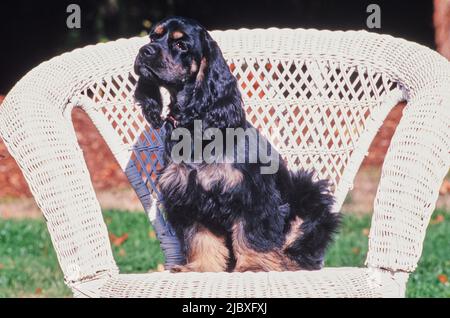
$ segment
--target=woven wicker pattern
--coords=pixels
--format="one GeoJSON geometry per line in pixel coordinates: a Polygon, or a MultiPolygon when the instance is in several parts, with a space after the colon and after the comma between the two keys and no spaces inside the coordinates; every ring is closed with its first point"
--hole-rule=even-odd
{"type": "Polygon", "coordinates": [[[136,275],[119,275],[111,251],[106,228],[69,116],[74,106],[82,107],[92,119],[125,172],[157,229],[159,238],[164,237],[166,256],[173,261],[180,257],[173,249],[173,235],[157,211],[152,195],[157,196],[155,185],[158,170],[163,164],[161,157],[161,132],[148,127],[132,99],[136,76],[131,70],[137,51],[147,40],[143,38],[134,38],[79,49],[43,63],[24,77],[7,96],[0,110],[0,133],[8,148],[19,164],[44,215],[67,283],[77,296],[187,296],[399,296],[403,295],[407,274],[414,270],[421,253],[424,234],[437,198],[439,186],[449,168],[450,130],[450,67],[447,61],[431,50],[408,41],[363,32],[338,32],[288,29],[248,30],[213,31],[213,33],[242,89],[248,119],[268,137],[287,161],[291,169],[314,168],[318,177],[331,179],[337,200],[335,209],[339,210],[372,140],[390,109],[400,100],[409,101],[383,165],[382,177],[375,202],[366,268],[325,269],[317,272],[190,274],[159,273],[136,275]]]}
{"type": "MultiPolygon", "coordinates": [[[[320,271],[253,273],[194,273],[175,275],[168,273],[121,275],[109,280],[102,288],[101,295],[109,297],[187,297],[191,298],[202,297],[264,298],[269,297],[279,298],[290,297],[309,297],[313,296],[320,297],[399,297],[403,290],[391,274],[363,268],[328,268],[320,271]]],[[[401,277],[396,278],[400,281],[405,281],[405,274],[401,277]]]]}

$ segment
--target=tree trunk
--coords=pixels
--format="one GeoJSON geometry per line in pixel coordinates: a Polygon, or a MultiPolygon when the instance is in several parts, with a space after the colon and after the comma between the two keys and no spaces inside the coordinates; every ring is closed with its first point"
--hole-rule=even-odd
{"type": "Polygon", "coordinates": [[[433,18],[435,29],[435,39],[437,50],[448,59],[450,59],[450,0],[434,0],[434,13],[433,18]]]}

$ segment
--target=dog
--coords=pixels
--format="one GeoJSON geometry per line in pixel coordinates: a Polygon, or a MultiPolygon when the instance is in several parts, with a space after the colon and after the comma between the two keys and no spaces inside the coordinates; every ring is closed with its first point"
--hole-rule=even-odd
{"type": "MultiPolygon", "coordinates": [[[[253,128],[246,119],[241,95],[236,79],[232,74],[218,45],[200,24],[193,20],[180,17],[172,17],[157,23],[150,31],[150,42],[140,49],[134,65],[135,71],[139,77],[134,96],[145,118],[153,128],[165,127],[167,133],[165,139],[165,166],[161,172],[158,187],[164,199],[164,207],[169,221],[183,245],[186,263],[172,267],[171,272],[270,271],[303,270],[317,270],[323,266],[325,251],[338,227],[341,215],[331,212],[334,199],[327,180],[314,180],[312,171],[299,170],[295,172],[289,171],[282,159],[275,174],[261,174],[262,162],[175,162],[170,155],[175,143],[170,136],[174,129],[182,128],[194,134],[194,121],[201,121],[203,130],[214,128],[223,131],[230,128],[253,128]],[[165,118],[161,116],[163,105],[160,90],[163,86],[170,94],[169,114],[165,118]]],[[[250,146],[235,147],[234,151],[244,151],[246,159],[250,154],[250,146]]],[[[268,152],[280,156],[271,147],[268,152]]]]}

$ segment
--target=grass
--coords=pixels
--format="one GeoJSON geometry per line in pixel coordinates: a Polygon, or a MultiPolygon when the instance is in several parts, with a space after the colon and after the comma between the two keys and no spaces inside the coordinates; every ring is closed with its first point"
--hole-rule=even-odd
{"type": "MultiPolygon", "coordinates": [[[[14,220],[0,220],[0,297],[70,297],[72,292],[63,284],[63,276],[59,267],[44,221],[40,219],[14,220]]],[[[146,272],[157,269],[158,264],[163,264],[163,256],[153,232],[149,226],[146,216],[141,213],[127,213],[116,211],[108,211],[103,214],[109,230],[116,238],[128,233],[128,238],[121,244],[113,245],[114,256],[122,272],[146,272]]],[[[450,297],[450,284],[438,280],[439,275],[450,276],[450,247],[449,243],[450,227],[450,213],[442,211],[436,211],[434,219],[440,221],[430,225],[428,229],[421,261],[415,273],[411,275],[407,289],[407,297],[450,297]]],[[[341,231],[327,255],[326,266],[363,266],[367,250],[367,232],[370,225],[370,216],[360,216],[347,215],[344,219],[341,231]]]]}
{"type": "MultiPolygon", "coordinates": [[[[421,259],[415,272],[410,276],[407,287],[406,297],[450,297],[450,286],[449,282],[439,282],[439,275],[443,279],[450,277],[450,246],[449,242],[450,234],[450,212],[440,211],[435,211],[432,222],[428,227],[421,259]]],[[[370,227],[371,215],[366,215],[362,216],[346,215],[343,220],[343,224],[340,232],[337,236],[335,242],[328,251],[326,259],[326,266],[364,266],[364,262],[366,258],[368,245],[368,238],[367,234],[370,227]]]]}

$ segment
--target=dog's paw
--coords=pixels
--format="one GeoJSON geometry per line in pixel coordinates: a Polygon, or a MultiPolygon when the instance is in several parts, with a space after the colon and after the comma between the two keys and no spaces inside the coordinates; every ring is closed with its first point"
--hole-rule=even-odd
{"type": "Polygon", "coordinates": [[[221,266],[213,266],[210,264],[202,264],[197,262],[193,262],[185,265],[176,265],[169,270],[173,273],[190,272],[219,272],[226,271],[226,268],[222,268],[221,266]]]}
{"type": "Polygon", "coordinates": [[[191,266],[187,265],[174,265],[170,270],[171,273],[191,272],[194,271],[191,266]]]}

